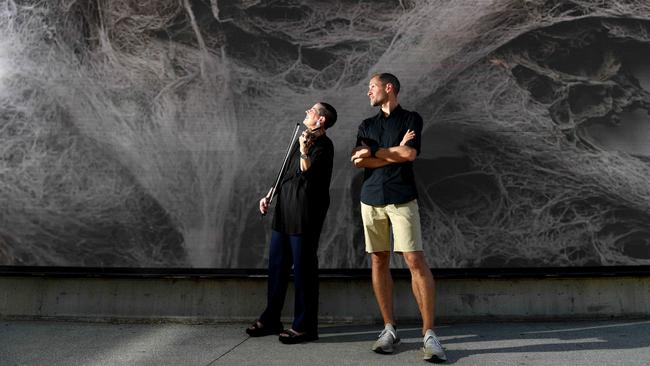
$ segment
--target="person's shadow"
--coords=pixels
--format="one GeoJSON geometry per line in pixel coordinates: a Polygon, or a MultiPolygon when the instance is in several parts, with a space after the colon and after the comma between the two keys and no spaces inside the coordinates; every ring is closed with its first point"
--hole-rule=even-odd
{"type": "MultiPolygon", "coordinates": [[[[650,347],[650,320],[622,320],[618,321],[576,321],[570,322],[488,323],[457,324],[437,326],[436,333],[446,351],[449,365],[463,358],[484,354],[523,353],[535,353],[596,350],[624,350],[650,347]]],[[[357,342],[368,342],[369,347],[376,339],[382,326],[364,325],[362,326],[338,326],[321,328],[319,342],[326,343],[357,342]]],[[[422,345],[421,328],[416,324],[397,327],[401,342],[396,348],[394,354],[420,349],[422,345]]]]}

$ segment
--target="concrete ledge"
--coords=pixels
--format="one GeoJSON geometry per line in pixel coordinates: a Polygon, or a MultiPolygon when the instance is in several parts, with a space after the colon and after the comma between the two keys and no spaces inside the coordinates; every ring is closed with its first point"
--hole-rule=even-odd
{"type": "MultiPolygon", "coordinates": [[[[266,277],[256,277],[222,279],[208,278],[68,278],[13,276],[0,278],[0,317],[6,319],[35,319],[42,318],[83,319],[106,321],[159,321],[214,322],[251,321],[261,313],[265,304],[266,277]]],[[[583,318],[650,317],[650,276],[624,277],[533,278],[517,279],[506,278],[484,279],[437,279],[437,321],[442,322],[490,320],[550,320],[583,318]]],[[[323,322],[348,322],[361,323],[380,322],[379,314],[369,278],[323,278],[321,282],[320,309],[319,314],[323,322]]],[[[395,312],[399,321],[412,321],[420,318],[408,278],[395,278],[395,312]]],[[[289,319],[294,296],[290,288],[287,296],[285,316],[289,319]]]]}

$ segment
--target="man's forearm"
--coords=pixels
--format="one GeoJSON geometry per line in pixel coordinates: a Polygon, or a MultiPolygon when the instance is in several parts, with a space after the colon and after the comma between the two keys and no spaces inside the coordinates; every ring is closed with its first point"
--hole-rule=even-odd
{"type": "Polygon", "coordinates": [[[391,163],[387,161],[382,159],[369,157],[364,157],[366,158],[360,158],[354,159],[353,163],[354,163],[355,167],[360,168],[377,168],[385,166],[391,164],[391,163]]]}
{"type": "Polygon", "coordinates": [[[379,148],[375,154],[376,158],[386,161],[389,163],[399,163],[416,160],[417,152],[414,148],[407,146],[395,146],[388,148],[379,148]]]}

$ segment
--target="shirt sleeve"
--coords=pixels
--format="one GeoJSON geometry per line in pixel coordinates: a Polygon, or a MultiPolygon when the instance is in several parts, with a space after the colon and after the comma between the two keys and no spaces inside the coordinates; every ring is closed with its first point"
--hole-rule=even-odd
{"type": "Polygon", "coordinates": [[[370,137],[367,130],[367,122],[365,121],[360,124],[358,130],[357,139],[355,147],[362,146],[362,143],[371,148],[373,151],[379,148],[379,143],[375,140],[370,137]]]}
{"type": "Polygon", "coordinates": [[[417,112],[413,112],[409,120],[407,128],[415,132],[415,137],[407,142],[406,145],[415,149],[416,149],[418,155],[420,154],[421,146],[421,138],[423,126],[423,121],[421,116],[417,112]]]}
{"type": "Polygon", "coordinates": [[[363,123],[361,123],[358,128],[357,138],[355,147],[361,146],[362,144],[362,140],[363,142],[366,137],[365,124],[363,123]]]}

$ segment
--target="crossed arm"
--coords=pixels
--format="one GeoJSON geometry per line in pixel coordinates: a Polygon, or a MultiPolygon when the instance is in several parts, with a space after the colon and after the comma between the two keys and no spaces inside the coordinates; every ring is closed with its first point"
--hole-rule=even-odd
{"type": "Polygon", "coordinates": [[[418,152],[413,148],[405,144],[415,137],[415,132],[409,129],[398,146],[386,148],[380,148],[375,152],[375,156],[372,157],[370,148],[364,144],[353,149],[351,155],[351,160],[356,168],[376,168],[385,166],[394,163],[398,163],[415,160],[418,152]]]}

